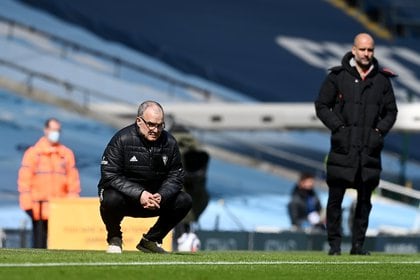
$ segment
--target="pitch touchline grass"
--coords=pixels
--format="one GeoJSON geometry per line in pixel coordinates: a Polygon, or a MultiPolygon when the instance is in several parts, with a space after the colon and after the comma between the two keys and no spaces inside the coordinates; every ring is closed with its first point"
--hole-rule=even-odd
{"type": "Polygon", "coordinates": [[[224,261],[218,262],[193,262],[189,261],[185,262],[175,261],[173,262],[91,262],[54,263],[6,263],[0,264],[0,267],[49,267],[72,266],[159,266],[182,265],[255,265],[279,265],[283,264],[287,265],[291,264],[296,266],[300,264],[305,265],[311,264],[315,265],[319,264],[324,265],[328,264],[332,265],[349,264],[364,265],[381,264],[420,264],[420,261],[332,261],[328,262],[318,261],[248,261],[228,262],[224,261]]]}
{"type": "Polygon", "coordinates": [[[235,280],[250,280],[261,279],[268,280],[291,279],[330,280],[352,280],[356,279],[385,280],[392,279],[419,280],[420,254],[386,254],[376,253],[371,256],[352,256],[345,254],[339,257],[327,256],[326,252],[282,252],[260,251],[202,251],[195,253],[176,253],[164,255],[146,254],[135,252],[126,252],[122,254],[109,254],[99,251],[75,251],[31,249],[0,249],[0,279],[15,280],[29,279],[34,280],[56,279],[71,280],[92,280],[96,279],[107,280],[123,279],[128,280],[134,279],[153,280],[178,280],[195,279],[218,280],[224,279],[235,280]]]}

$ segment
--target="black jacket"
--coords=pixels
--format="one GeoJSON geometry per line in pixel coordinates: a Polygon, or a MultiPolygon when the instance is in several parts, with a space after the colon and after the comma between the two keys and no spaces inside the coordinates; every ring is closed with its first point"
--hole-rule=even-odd
{"type": "Polygon", "coordinates": [[[352,187],[355,181],[356,172],[360,169],[362,182],[368,186],[374,187],[378,185],[381,171],[381,153],[384,144],[383,138],[390,130],[397,118],[397,107],[393,90],[390,80],[395,75],[388,71],[379,69],[377,59],[373,60],[374,68],[363,81],[356,69],[349,64],[352,57],[351,51],[343,57],[341,66],[332,68],[321,87],[318,98],[315,102],[317,116],[332,133],[331,138],[331,148],[327,162],[327,181],[329,185],[347,184],[347,187],[352,187]]]}
{"type": "Polygon", "coordinates": [[[171,197],[182,189],[184,174],[179,151],[177,143],[174,137],[164,130],[158,140],[154,142],[147,141],[139,132],[137,125],[135,123],[122,129],[115,134],[108,144],[103,155],[101,165],[101,178],[98,185],[98,190],[100,195],[102,189],[112,188],[119,191],[131,198],[138,200],[143,190],[146,190],[152,193],[158,192],[162,197],[162,203],[171,197]]]}
{"type": "Polygon", "coordinates": [[[320,214],[322,207],[319,198],[314,190],[305,190],[301,189],[296,185],[293,190],[291,195],[291,199],[288,204],[288,211],[289,215],[292,225],[296,226],[301,227],[303,222],[308,220],[308,214],[314,210],[320,214]]]}

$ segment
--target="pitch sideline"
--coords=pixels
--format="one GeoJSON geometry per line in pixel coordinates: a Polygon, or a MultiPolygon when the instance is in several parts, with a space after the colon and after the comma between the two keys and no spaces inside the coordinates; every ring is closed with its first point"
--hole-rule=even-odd
{"type": "Polygon", "coordinates": [[[184,265],[320,265],[318,264],[327,265],[333,265],[348,264],[363,265],[386,264],[420,264],[420,261],[349,261],[331,261],[327,262],[317,261],[258,261],[254,262],[250,261],[228,262],[221,261],[217,262],[195,262],[189,261],[185,262],[175,261],[173,262],[91,262],[93,263],[85,262],[57,263],[0,263],[0,267],[52,267],[85,266],[161,266],[184,265]]]}

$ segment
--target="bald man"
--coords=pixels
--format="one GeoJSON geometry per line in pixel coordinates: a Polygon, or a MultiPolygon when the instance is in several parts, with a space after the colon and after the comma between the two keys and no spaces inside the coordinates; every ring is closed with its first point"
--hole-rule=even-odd
{"type": "Polygon", "coordinates": [[[352,229],[352,246],[350,254],[355,255],[371,255],[368,251],[364,249],[364,244],[370,213],[372,207],[371,200],[372,191],[379,185],[381,170],[381,154],[384,144],[384,138],[391,129],[396,120],[397,114],[397,107],[393,90],[390,79],[396,75],[387,70],[380,68],[374,54],[375,45],[373,37],[366,33],[361,33],[355,36],[352,48],[342,59],[341,66],[333,67],[322,84],[315,105],[317,116],[331,132],[331,146],[327,162],[327,176],[326,180],[329,188],[329,194],[327,206],[327,227],[328,241],[330,246],[329,255],[340,255],[342,235],[341,229],[342,213],[342,201],[347,188],[353,188],[357,190],[357,202],[352,229]]]}
{"type": "Polygon", "coordinates": [[[101,163],[101,176],[98,186],[100,201],[100,213],[107,231],[108,253],[122,253],[122,238],[121,223],[124,217],[128,216],[137,218],[146,217],[159,217],[154,225],[141,238],[136,248],[144,253],[167,253],[160,245],[165,237],[186,215],[191,210],[192,200],[190,195],[183,191],[184,173],[179,148],[176,140],[165,128],[164,112],[162,106],[155,101],[149,100],[140,104],[135,121],[119,131],[113,136],[104,151],[101,163]]]}

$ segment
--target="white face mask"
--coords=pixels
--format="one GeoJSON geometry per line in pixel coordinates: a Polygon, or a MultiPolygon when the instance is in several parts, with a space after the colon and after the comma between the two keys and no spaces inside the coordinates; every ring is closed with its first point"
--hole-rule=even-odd
{"type": "Polygon", "coordinates": [[[53,131],[49,132],[47,137],[49,141],[53,143],[57,143],[59,140],[60,136],[60,132],[58,131],[53,131]]]}

